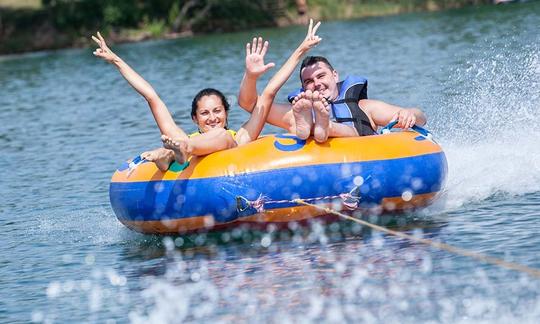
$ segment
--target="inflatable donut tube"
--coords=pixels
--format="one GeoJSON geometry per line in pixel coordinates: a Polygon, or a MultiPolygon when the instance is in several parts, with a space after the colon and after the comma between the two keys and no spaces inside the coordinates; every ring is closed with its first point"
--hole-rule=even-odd
{"type": "Polygon", "coordinates": [[[354,209],[381,212],[400,212],[426,206],[434,200],[443,187],[447,171],[446,157],[440,146],[431,139],[431,134],[412,131],[404,131],[363,137],[333,138],[322,144],[317,143],[311,139],[301,140],[292,135],[269,135],[243,146],[192,159],[184,165],[173,163],[167,172],[160,172],[154,163],[142,160],[138,157],[122,165],[113,175],[110,185],[110,199],[113,210],[120,221],[129,228],[143,233],[164,234],[173,234],[212,230],[233,226],[246,222],[254,225],[283,224],[292,221],[303,221],[316,217],[324,216],[320,210],[292,202],[298,198],[313,203],[324,204],[335,209],[354,209]]]}

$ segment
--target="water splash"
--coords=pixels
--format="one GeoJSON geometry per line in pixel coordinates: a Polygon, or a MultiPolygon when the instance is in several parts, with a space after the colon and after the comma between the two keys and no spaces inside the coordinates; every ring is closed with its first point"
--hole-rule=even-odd
{"type": "Polygon", "coordinates": [[[449,78],[452,90],[459,89],[458,93],[448,93],[438,105],[439,109],[434,115],[432,128],[436,129],[449,161],[449,173],[446,196],[446,210],[457,208],[468,202],[483,200],[497,193],[518,195],[540,191],[540,151],[537,144],[540,140],[540,130],[536,128],[537,117],[540,112],[540,55],[537,45],[529,45],[516,55],[515,48],[511,57],[505,49],[492,49],[491,54],[469,61],[463,67],[457,68],[449,78]]]}
{"type": "Polygon", "coordinates": [[[304,242],[298,252],[289,247],[278,253],[260,253],[254,256],[225,252],[214,260],[206,261],[196,257],[183,256],[174,249],[172,241],[165,243],[169,260],[166,274],[159,278],[149,276],[146,288],[133,298],[138,302],[128,316],[133,323],[174,323],[184,321],[271,321],[276,318],[285,323],[352,322],[378,323],[382,321],[408,323],[431,321],[467,323],[480,321],[494,323],[522,321],[533,323],[540,315],[540,304],[537,298],[538,282],[506,271],[487,272],[476,264],[439,256],[435,260],[433,254],[421,246],[404,244],[401,240],[376,236],[372,240],[331,242],[324,248],[304,242]],[[450,275],[456,267],[469,268],[469,276],[457,278],[450,275]],[[502,283],[509,292],[504,296],[491,297],[502,283]],[[290,294],[289,286],[311,287],[290,294]],[[526,303],[518,302],[523,297],[526,303]]]}

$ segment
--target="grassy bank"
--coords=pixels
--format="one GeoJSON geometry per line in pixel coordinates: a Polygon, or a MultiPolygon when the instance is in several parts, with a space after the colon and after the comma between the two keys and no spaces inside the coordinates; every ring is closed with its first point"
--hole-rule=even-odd
{"type": "Polygon", "coordinates": [[[348,19],[377,16],[381,16],[421,11],[433,11],[464,7],[464,6],[486,4],[493,3],[489,0],[449,0],[445,1],[431,0],[398,0],[388,1],[366,0],[355,1],[341,0],[313,0],[309,1],[311,8],[311,14],[323,20],[348,19]]]}
{"type": "Polygon", "coordinates": [[[418,11],[432,11],[488,3],[492,0],[377,0],[307,0],[307,11],[304,15],[299,14],[296,0],[189,0],[185,1],[173,0],[144,1],[104,0],[0,0],[0,54],[5,54],[88,45],[88,35],[98,30],[103,31],[112,42],[137,41],[152,38],[168,38],[189,36],[195,34],[236,31],[259,27],[281,26],[305,22],[307,16],[323,20],[348,19],[387,15],[418,11]]]}

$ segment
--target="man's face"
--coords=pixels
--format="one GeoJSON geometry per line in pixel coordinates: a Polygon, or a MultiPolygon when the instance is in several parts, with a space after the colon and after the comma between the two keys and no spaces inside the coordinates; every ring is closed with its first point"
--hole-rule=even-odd
{"type": "Polygon", "coordinates": [[[317,91],[323,94],[324,97],[333,100],[337,98],[338,94],[337,83],[339,79],[338,74],[335,70],[331,70],[325,63],[321,62],[316,62],[318,63],[305,67],[301,72],[302,85],[305,90],[317,91]]]}

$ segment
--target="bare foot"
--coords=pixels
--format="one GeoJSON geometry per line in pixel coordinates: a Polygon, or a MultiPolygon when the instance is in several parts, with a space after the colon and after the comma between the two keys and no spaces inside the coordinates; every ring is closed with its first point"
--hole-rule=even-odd
{"type": "Polygon", "coordinates": [[[301,139],[307,139],[310,135],[313,122],[312,107],[313,109],[312,98],[312,94],[310,90],[301,93],[295,97],[292,104],[293,113],[295,121],[296,129],[296,136],[301,139]]]}
{"type": "Polygon", "coordinates": [[[142,158],[148,161],[154,162],[158,168],[160,170],[164,172],[168,170],[171,163],[175,158],[174,151],[164,148],[159,148],[154,150],[145,152],[141,154],[142,158]]]}
{"type": "Polygon", "coordinates": [[[175,159],[180,165],[186,162],[190,156],[188,144],[185,140],[178,140],[176,141],[165,135],[162,135],[161,138],[165,149],[171,149],[174,153],[175,159]]]}
{"type": "Polygon", "coordinates": [[[324,96],[316,91],[313,94],[313,109],[315,113],[314,138],[319,143],[327,141],[329,130],[329,111],[330,107],[324,96]]]}

